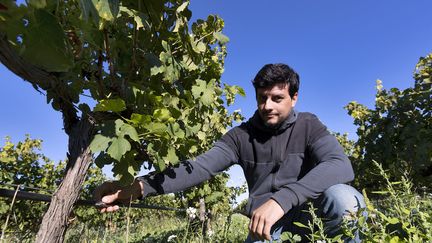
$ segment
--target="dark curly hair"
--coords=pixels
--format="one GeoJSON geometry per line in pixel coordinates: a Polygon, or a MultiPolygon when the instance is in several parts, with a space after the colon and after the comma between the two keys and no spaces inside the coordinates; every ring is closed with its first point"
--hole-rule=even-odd
{"type": "Polygon", "coordinates": [[[252,82],[255,89],[260,88],[264,88],[271,87],[277,84],[284,83],[288,84],[289,90],[289,94],[292,98],[296,92],[298,92],[299,88],[300,80],[299,76],[292,68],[285,64],[279,63],[275,64],[267,64],[262,67],[256,75],[252,82]]]}

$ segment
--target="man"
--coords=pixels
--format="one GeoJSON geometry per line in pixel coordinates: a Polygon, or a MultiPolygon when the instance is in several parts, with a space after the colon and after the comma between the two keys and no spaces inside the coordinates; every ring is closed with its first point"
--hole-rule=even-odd
{"type": "Polygon", "coordinates": [[[286,64],[267,64],[261,69],[253,80],[258,108],[252,118],[227,132],[209,151],[197,157],[195,161],[183,161],[179,167],[170,169],[166,172],[139,177],[131,187],[121,188],[114,182],[106,182],[95,191],[95,199],[110,205],[100,211],[109,212],[117,210],[116,201],[125,202],[139,197],[180,191],[206,180],[234,164],[239,164],[243,169],[249,187],[249,199],[246,209],[251,218],[249,226],[250,233],[246,242],[257,240],[276,240],[284,230],[299,234],[306,234],[305,230],[295,226],[293,222],[306,222],[310,215],[302,211],[306,208],[306,202],[311,201],[318,210],[318,214],[325,219],[326,232],[330,235],[336,235],[339,231],[343,216],[364,206],[362,195],[350,186],[343,184],[353,180],[354,175],[350,162],[335,137],[331,135],[314,114],[298,112],[293,109],[298,99],[299,75],[286,64]]]}

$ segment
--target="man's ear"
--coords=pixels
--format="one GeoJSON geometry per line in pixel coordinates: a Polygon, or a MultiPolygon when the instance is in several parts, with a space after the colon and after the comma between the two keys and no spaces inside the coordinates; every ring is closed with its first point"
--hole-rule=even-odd
{"type": "Polygon", "coordinates": [[[292,98],[291,96],[292,102],[292,107],[295,107],[296,103],[298,99],[298,92],[296,92],[293,96],[292,98]]]}

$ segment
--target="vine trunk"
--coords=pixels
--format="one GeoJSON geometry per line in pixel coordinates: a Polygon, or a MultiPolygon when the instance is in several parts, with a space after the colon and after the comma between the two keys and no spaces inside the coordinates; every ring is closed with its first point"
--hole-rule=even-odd
{"type": "Polygon", "coordinates": [[[74,127],[69,135],[69,158],[68,165],[65,172],[66,174],[61,184],[53,196],[49,207],[44,216],[36,237],[36,243],[55,242],[63,242],[68,223],[68,218],[76,201],[77,201],[88,170],[92,161],[92,155],[90,150],[88,147],[91,141],[93,129],[93,124],[87,119],[81,119],[74,127]]]}

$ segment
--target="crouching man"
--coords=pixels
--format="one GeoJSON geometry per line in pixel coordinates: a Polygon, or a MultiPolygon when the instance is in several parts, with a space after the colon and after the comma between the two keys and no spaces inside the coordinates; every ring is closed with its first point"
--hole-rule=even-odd
{"type": "MultiPolygon", "coordinates": [[[[241,165],[248,184],[249,194],[247,212],[250,217],[249,235],[245,242],[258,242],[266,240],[278,240],[282,232],[288,231],[301,235],[305,241],[306,230],[296,226],[294,222],[306,224],[311,215],[303,211],[308,209],[307,202],[312,202],[319,217],[323,218],[326,232],[330,237],[339,234],[344,215],[355,212],[364,205],[363,197],[357,190],[346,184],[354,179],[354,173],[349,160],[340,144],[315,115],[305,112],[298,112],[294,108],[298,99],[299,75],[286,64],[267,64],[257,74],[252,82],[256,93],[257,109],[254,115],[247,121],[229,131],[209,150],[195,159],[182,162],[178,167],[168,169],[170,176],[165,172],[151,174],[137,178],[131,186],[121,188],[117,182],[105,182],[95,190],[95,199],[108,205],[100,212],[112,212],[118,210],[117,202],[128,203],[130,199],[181,191],[209,179],[216,174],[235,164],[241,165]]],[[[358,236],[354,239],[346,239],[346,241],[359,241],[358,236]]]]}

